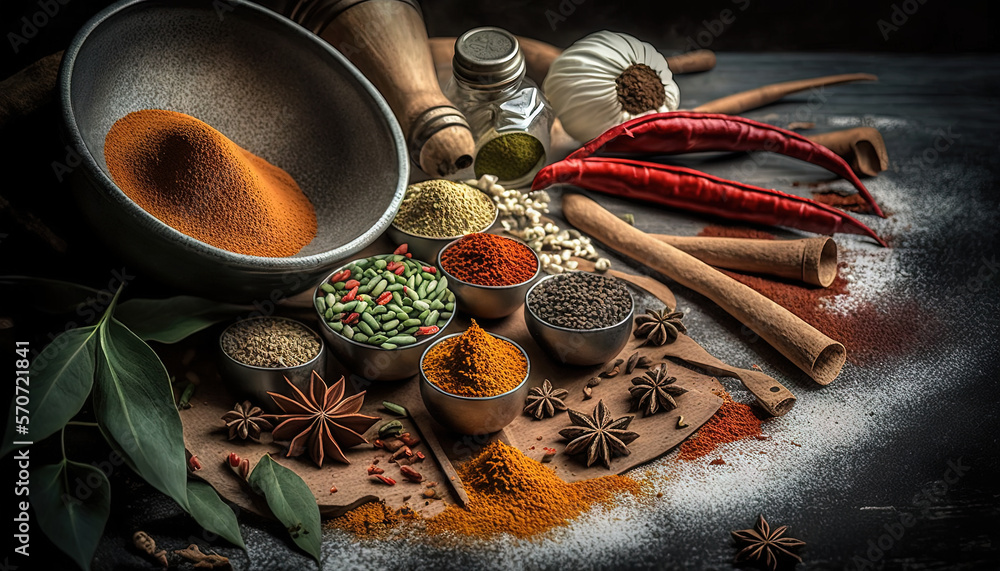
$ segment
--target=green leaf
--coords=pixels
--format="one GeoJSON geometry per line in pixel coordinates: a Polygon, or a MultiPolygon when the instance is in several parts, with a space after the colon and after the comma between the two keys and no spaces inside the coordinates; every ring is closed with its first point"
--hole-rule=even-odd
{"type": "Polygon", "coordinates": [[[187,511],[189,507],[187,492],[187,471],[181,422],[175,406],[167,372],[162,363],[150,347],[114,318],[103,320],[99,328],[100,340],[97,362],[97,374],[93,392],[93,403],[98,422],[124,453],[140,475],[152,486],[171,497],[187,511]]]}
{"type": "Polygon", "coordinates": [[[215,302],[201,298],[189,296],[179,296],[166,299],[134,299],[121,303],[116,312],[116,318],[126,325],[137,335],[144,340],[165,343],[175,343],[214,324],[233,317],[243,312],[250,311],[252,307],[215,302]]]}
{"type": "Polygon", "coordinates": [[[220,499],[213,487],[207,483],[199,480],[189,480],[187,491],[191,516],[206,530],[221,536],[236,546],[246,549],[236,517],[232,509],[220,499]]]}
{"type": "Polygon", "coordinates": [[[46,313],[55,314],[67,313],[78,310],[80,306],[89,302],[98,302],[102,296],[110,297],[108,293],[84,286],[59,280],[26,276],[0,276],[0,285],[8,299],[17,299],[18,303],[46,313]]]}
{"type": "Polygon", "coordinates": [[[28,385],[19,385],[30,391],[27,407],[28,411],[28,435],[17,434],[15,421],[22,420],[25,415],[24,409],[18,410],[17,391],[12,401],[3,443],[0,447],[0,457],[18,447],[11,444],[15,441],[40,441],[62,428],[83,406],[91,390],[93,383],[97,342],[97,325],[67,331],[59,335],[39,354],[33,358],[29,370],[28,385]]]}
{"type": "Polygon", "coordinates": [[[58,464],[42,466],[33,470],[31,486],[31,502],[36,512],[39,527],[56,546],[70,556],[85,570],[89,568],[110,513],[110,485],[103,471],[90,465],[64,460],[58,464]]]}
{"type": "Polygon", "coordinates": [[[273,461],[266,453],[257,464],[247,480],[254,491],[264,496],[270,509],[279,521],[286,526],[295,543],[319,562],[321,555],[320,547],[321,541],[320,515],[316,498],[308,486],[296,473],[273,461]]]}

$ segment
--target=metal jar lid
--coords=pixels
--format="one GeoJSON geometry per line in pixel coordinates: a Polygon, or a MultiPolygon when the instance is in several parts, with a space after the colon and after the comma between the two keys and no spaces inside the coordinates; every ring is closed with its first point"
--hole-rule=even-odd
{"type": "Polygon", "coordinates": [[[500,89],[517,82],[525,75],[525,62],[515,35],[498,27],[482,27],[467,31],[456,40],[453,67],[455,77],[470,88],[486,90],[500,89]]]}

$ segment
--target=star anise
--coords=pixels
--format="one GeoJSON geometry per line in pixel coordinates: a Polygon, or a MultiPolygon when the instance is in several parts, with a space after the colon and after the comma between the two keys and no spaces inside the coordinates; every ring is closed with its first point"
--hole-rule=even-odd
{"type": "Polygon", "coordinates": [[[646,313],[635,317],[636,328],[634,332],[635,337],[646,337],[645,345],[661,346],[675,341],[680,333],[686,333],[686,328],[681,320],[683,316],[683,312],[670,311],[665,307],[661,310],[647,309],[646,313]]]}
{"type": "Polygon", "coordinates": [[[574,455],[587,451],[587,467],[599,461],[609,469],[611,457],[629,455],[628,444],[638,438],[639,434],[626,430],[634,416],[626,416],[615,420],[601,399],[590,416],[569,408],[568,413],[573,426],[560,431],[560,435],[570,441],[565,450],[567,454],[574,455]]]}
{"type": "Polygon", "coordinates": [[[236,403],[231,411],[222,416],[222,420],[226,422],[229,432],[229,439],[231,440],[238,436],[242,439],[250,438],[258,441],[262,432],[272,430],[272,424],[262,416],[262,408],[252,405],[249,400],[242,403],[236,403]]]}
{"type": "Polygon", "coordinates": [[[645,416],[653,415],[661,410],[668,411],[678,407],[674,397],[686,393],[686,389],[674,385],[677,379],[667,375],[667,368],[665,363],[647,371],[644,376],[633,378],[631,382],[633,386],[628,388],[634,401],[634,408],[642,410],[645,416]]]}
{"type": "Polygon", "coordinates": [[[526,401],[524,412],[538,419],[555,416],[556,411],[563,411],[567,409],[566,405],[563,400],[569,394],[567,390],[563,389],[554,389],[550,381],[546,378],[540,387],[534,387],[530,389],[526,401]]]}
{"type": "Polygon", "coordinates": [[[772,571],[776,569],[781,558],[792,558],[801,563],[801,557],[792,551],[807,545],[804,541],[784,536],[789,527],[782,526],[772,530],[762,515],[759,515],[754,528],[730,532],[732,537],[742,549],[737,553],[735,560],[738,563],[746,561],[751,561],[764,565],[772,571]]]}
{"type": "Polygon", "coordinates": [[[329,387],[314,370],[311,379],[308,393],[304,393],[286,379],[293,392],[293,399],[274,392],[267,392],[286,415],[269,415],[281,423],[271,432],[276,440],[291,440],[286,457],[298,456],[308,451],[314,462],[321,467],[326,457],[346,464],[350,463],[342,450],[368,441],[361,435],[380,419],[357,413],[362,407],[365,391],[344,399],[345,381],[343,376],[329,387]]]}

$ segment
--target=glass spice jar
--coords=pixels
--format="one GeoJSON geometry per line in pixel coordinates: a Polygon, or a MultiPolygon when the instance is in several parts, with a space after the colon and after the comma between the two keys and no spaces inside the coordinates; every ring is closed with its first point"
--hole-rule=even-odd
{"type": "Polygon", "coordinates": [[[445,86],[444,93],[465,116],[470,126],[475,142],[475,156],[473,167],[477,179],[487,173],[497,176],[500,184],[510,187],[527,185],[545,163],[550,143],[550,130],[554,114],[538,86],[525,76],[525,61],[516,37],[505,30],[494,27],[481,27],[466,32],[456,40],[452,77],[445,86]]]}

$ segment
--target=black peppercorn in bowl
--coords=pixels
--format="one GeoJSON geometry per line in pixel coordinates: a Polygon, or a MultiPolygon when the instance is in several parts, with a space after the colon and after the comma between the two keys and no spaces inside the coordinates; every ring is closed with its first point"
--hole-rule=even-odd
{"type": "Polygon", "coordinates": [[[629,340],[634,314],[634,301],[627,287],[617,278],[581,272],[570,272],[549,276],[538,281],[526,294],[524,317],[528,331],[539,346],[560,363],[573,365],[590,366],[606,363],[620,353],[629,340]]]}
{"type": "Polygon", "coordinates": [[[372,381],[396,381],[414,377],[418,372],[421,356],[427,346],[444,334],[453,321],[455,312],[455,296],[444,279],[440,292],[434,293],[444,278],[432,264],[400,255],[389,254],[353,260],[337,268],[316,287],[313,296],[313,305],[317,315],[321,334],[329,345],[334,357],[356,375],[372,381]],[[380,288],[380,282],[392,273],[390,264],[404,261],[406,265],[401,282],[390,287],[389,280],[380,288]],[[347,288],[348,281],[358,280],[357,291],[349,302],[342,301],[352,288],[347,288]],[[413,337],[404,344],[390,343],[394,336],[413,337]],[[378,273],[378,278],[373,284],[370,276],[363,275],[370,268],[378,273]],[[406,325],[402,314],[406,314],[406,319],[420,319],[420,325],[406,325]],[[384,341],[373,343],[369,333],[385,337],[384,341]],[[418,267],[423,271],[411,273],[412,280],[405,274],[418,267]],[[421,288],[424,282],[435,289],[428,293],[429,287],[421,288]],[[407,294],[408,282],[415,287],[407,294]]]}

